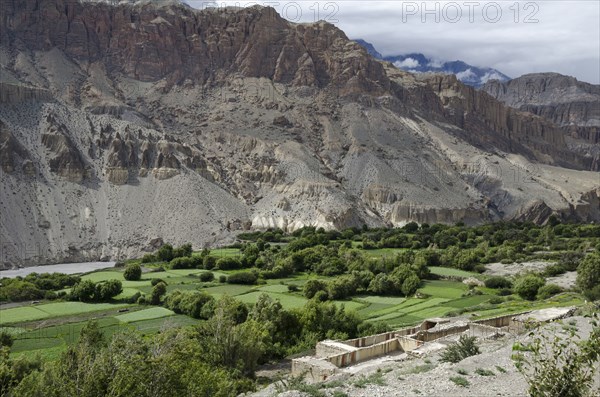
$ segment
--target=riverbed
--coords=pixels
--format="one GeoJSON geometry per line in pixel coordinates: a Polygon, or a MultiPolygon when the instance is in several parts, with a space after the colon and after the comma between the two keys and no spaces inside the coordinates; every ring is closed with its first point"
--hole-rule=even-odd
{"type": "Polygon", "coordinates": [[[85,273],[97,270],[114,267],[116,262],[84,262],[82,263],[75,263],[61,264],[26,267],[17,269],[0,271],[0,278],[14,278],[19,276],[23,277],[32,273],[57,273],[72,274],[85,273]]]}

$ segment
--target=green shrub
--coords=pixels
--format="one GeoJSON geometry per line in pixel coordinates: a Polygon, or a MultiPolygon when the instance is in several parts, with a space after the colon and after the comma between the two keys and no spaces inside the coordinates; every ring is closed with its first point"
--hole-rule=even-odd
{"type": "Polygon", "coordinates": [[[194,260],[190,257],[184,257],[177,257],[171,260],[170,263],[170,267],[173,269],[190,269],[195,268],[195,264],[194,260]]]}
{"type": "Polygon", "coordinates": [[[235,284],[250,285],[256,284],[258,277],[255,272],[239,272],[229,275],[227,283],[231,284],[235,284]]]}
{"type": "Polygon", "coordinates": [[[530,274],[519,279],[515,284],[515,292],[524,299],[531,300],[535,300],[539,289],[545,284],[545,280],[538,276],[530,274]]]}
{"type": "Polygon", "coordinates": [[[220,270],[234,270],[239,269],[243,266],[242,265],[239,259],[232,257],[225,257],[217,260],[216,264],[216,268],[220,270]]]}
{"type": "Polygon", "coordinates": [[[581,262],[577,270],[577,285],[581,288],[588,299],[593,300],[600,300],[600,254],[592,253],[586,256],[581,262]]]}
{"type": "Polygon", "coordinates": [[[157,262],[158,260],[158,259],[155,255],[151,254],[146,254],[142,257],[141,262],[142,263],[150,263],[157,262]]]}
{"type": "Polygon", "coordinates": [[[450,345],[442,354],[440,361],[445,362],[449,362],[456,363],[468,357],[479,354],[480,352],[479,348],[476,344],[476,337],[470,337],[462,334],[458,342],[450,345]]]}
{"type": "Polygon", "coordinates": [[[151,280],[151,286],[154,286],[158,284],[159,283],[164,283],[166,285],[167,283],[163,280],[159,278],[155,278],[151,280]]]}
{"type": "Polygon", "coordinates": [[[455,377],[451,377],[448,379],[457,385],[463,387],[468,387],[470,384],[470,382],[465,378],[461,376],[457,376],[455,377]]]}
{"type": "Polygon", "coordinates": [[[540,299],[547,299],[553,296],[562,292],[563,291],[561,287],[555,284],[549,284],[542,286],[538,291],[537,298],[540,299]]]}
{"type": "Polygon", "coordinates": [[[509,279],[499,276],[494,276],[485,280],[485,286],[488,288],[499,289],[510,288],[512,287],[512,283],[509,279]]]}
{"type": "Polygon", "coordinates": [[[136,263],[132,263],[134,264],[129,264],[126,268],[123,275],[125,280],[132,281],[137,281],[141,279],[142,271],[141,266],[136,263]]]}
{"type": "Polygon", "coordinates": [[[481,376],[495,376],[495,374],[493,371],[481,368],[477,368],[475,371],[475,373],[481,376]]]}
{"type": "Polygon", "coordinates": [[[215,278],[214,273],[210,272],[201,272],[199,276],[200,281],[205,282],[210,282],[214,280],[215,278]]]}
{"type": "Polygon", "coordinates": [[[227,276],[225,275],[220,275],[219,278],[219,282],[222,283],[226,283],[227,281],[227,276]]]}

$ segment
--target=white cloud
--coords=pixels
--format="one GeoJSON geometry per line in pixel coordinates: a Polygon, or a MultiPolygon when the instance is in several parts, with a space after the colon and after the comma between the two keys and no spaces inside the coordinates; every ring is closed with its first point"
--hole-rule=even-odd
{"type": "Polygon", "coordinates": [[[487,72],[481,78],[481,83],[486,83],[487,81],[496,79],[497,80],[502,80],[503,78],[502,76],[495,72],[487,72]]]}
{"type": "MultiPolygon", "coordinates": [[[[302,1],[285,1],[271,2],[258,0],[253,2],[272,6],[285,17],[296,22],[313,22],[319,19],[334,23],[351,38],[362,38],[374,44],[378,51],[385,55],[396,55],[418,52],[437,59],[454,60],[459,59],[476,66],[492,67],[510,76],[516,77],[528,73],[550,71],[573,75],[581,80],[600,84],[600,2],[583,0],[532,1],[479,1],[471,14],[462,1],[446,1],[426,2],[427,10],[433,10],[431,14],[424,13],[422,1],[343,1],[328,2],[302,1]],[[495,22],[495,4],[501,5],[500,18],[495,22]],[[460,5],[460,18],[453,22],[457,14],[451,3],[460,5]],[[519,8],[519,14],[515,14],[515,3],[519,8]],[[413,6],[417,7],[416,12],[408,10],[413,6]]],[[[245,5],[246,1],[217,1],[219,5],[245,5]]],[[[207,2],[196,0],[185,0],[196,8],[207,2]]]]}
{"type": "Polygon", "coordinates": [[[394,62],[394,66],[398,68],[415,68],[420,66],[420,64],[418,60],[408,57],[410,58],[407,58],[402,61],[398,61],[394,62]]]}
{"type": "Polygon", "coordinates": [[[456,73],[456,76],[459,80],[464,81],[471,81],[477,77],[475,73],[474,74],[470,68],[462,72],[456,73]]]}
{"type": "Polygon", "coordinates": [[[441,68],[443,65],[444,61],[437,59],[431,59],[428,65],[431,68],[441,68]]]}

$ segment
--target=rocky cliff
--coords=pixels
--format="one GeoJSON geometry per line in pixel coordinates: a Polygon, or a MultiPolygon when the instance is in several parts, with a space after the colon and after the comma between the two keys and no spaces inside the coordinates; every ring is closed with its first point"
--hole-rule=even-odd
{"type": "Polygon", "coordinates": [[[543,118],[509,108],[489,95],[473,89],[448,76],[416,76],[376,60],[334,26],[325,23],[291,24],[266,7],[230,8],[199,11],[176,2],[120,4],[58,0],[2,1],[0,33],[0,70],[11,91],[0,100],[0,152],[2,156],[0,203],[1,262],[4,266],[103,258],[124,258],[151,249],[158,238],[177,244],[192,242],[195,248],[231,241],[237,231],[255,228],[278,227],[291,230],[308,225],[331,228],[367,225],[401,225],[407,222],[477,222],[518,218],[544,222],[553,213],[567,219],[600,220],[598,166],[584,152],[570,149],[560,128],[543,118]]]}

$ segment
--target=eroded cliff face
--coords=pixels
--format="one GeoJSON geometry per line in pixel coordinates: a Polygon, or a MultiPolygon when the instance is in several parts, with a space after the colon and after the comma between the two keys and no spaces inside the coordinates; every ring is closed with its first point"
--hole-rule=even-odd
{"type": "Polygon", "coordinates": [[[554,73],[540,73],[538,74],[528,74],[504,83],[493,81],[488,82],[482,89],[508,106],[537,115],[560,126],[565,136],[570,138],[567,143],[571,149],[583,154],[592,160],[592,169],[598,170],[599,155],[597,146],[600,142],[600,85],[595,85],[579,81],[575,78],[554,73]]]}
{"type": "Polygon", "coordinates": [[[330,228],[357,226],[398,226],[410,222],[479,222],[516,218],[544,223],[552,213],[567,219],[600,220],[599,185],[598,162],[571,148],[561,129],[542,118],[506,107],[485,93],[471,89],[449,76],[416,76],[376,61],[332,24],[294,24],[281,19],[272,9],[259,7],[198,11],[181,4],[118,4],[26,0],[1,2],[3,20],[0,29],[1,72],[11,78],[11,86],[0,98],[0,151],[3,160],[0,178],[0,238],[5,245],[0,261],[4,266],[104,258],[120,259],[154,249],[159,239],[177,244],[190,242],[197,248],[231,241],[238,230],[273,227],[292,230],[309,225],[330,228]]]}
{"type": "Polygon", "coordinates": [[[566,147],[564,131],[557,125],[541,117],[533,116],[526,112],[516,110],[503,104],[486,93],[460,83],[454,75],[426,75],[421,78],[429,84],[442,100],[446,113],[446,117],[454,124],[469,133],[465,138],[476,144],[486,147],[497,147],[509,152],[514,152],[533,157],[542,162],[549,162],[554,164],[596,170],[595,165],[590,157],[580,155],[566,147]],[[485,133],[491,130],[495,133],[485,133]]]}

